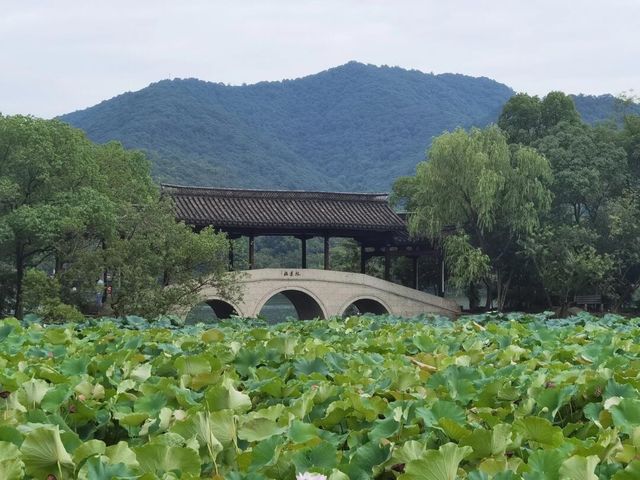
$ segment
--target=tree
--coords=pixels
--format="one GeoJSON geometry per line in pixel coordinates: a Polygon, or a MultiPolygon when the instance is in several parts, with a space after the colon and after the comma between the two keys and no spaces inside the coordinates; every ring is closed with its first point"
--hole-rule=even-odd
{"type": "Polygon", "coordinates": [[[539,137],[541,125],[541,103],[539,97],[535,96],[531,96],[525,93],[518,93],[509,99],[504,106],[498,121],[498,125],[507,136],[509,143],[517,143],[525,145],[530,145],[533,141],[539,137]]]}
{"type": "Polygon", "coordinates": [[[165,312],[175,305],[185,305],[194,300],[197,289],[213,284],[230,295],[234,294],[232,278],[224,274],[228,261],[228,243],[225,236],[206,230],[196,234],[183,224],[176,223],[170,201],[161,199],[159,189],[151,180],[149,163],[142,153],[127,151],[120,144],[93,145],[80,131],[60,122],[21,116],[0,117],[0,276],[3,281],[0,290],[0,314],[13,309],[17,318],[24,314],[25,276],[29,272],[29,299],[33,308],[40,292],[48,292],[42,301],[55,316],[68,311],[62,301],[85,309],[94,297],[97,280],[111,274],[118,287],[114,291],[114,306],[119,314],[138,313],[152,315],[165,312]]]}
{"type": "Polygon", "coordinates": [[[581,120],[572,98],[561,92],[555,91],[550,93],[540,101],[539,97],[521,93],[515,95],[508,100],[504,106],[498,121],[498,125],[505,133],[509,143],[513,143],[525,145],[531,145],[537,140],[547,134],[550,129],[563,122],[573,125],[581,124],[581,120]]]}
{"type": "Polygon", "coordinates": [[[562,122],[570,124],[580,124],[581,120],[580,116],[575,106],[573,99],[564,93],[559,91],[552,91],[544,97],[540,105],[541,134],[562,122]]]}
{"type": "Polygon", "coordinates": [[[103,205],[108,203],[104,195],[96,189],[96,173],[100,170],[92,154],[92,148],[81,132],[57,121],[47,121],[24,116],[0,117],[0,230],[2,234],[0,248],[1,256],[13,264],[13,305],[17,318],[23,315],[23,281],[27,268],[36,266],[56,255],[56,246],[66,238],[78,235],[91,229],[90,225],[103,205]]]}
{"type": "Polygon", "coordinates": [[[625,151],[616,142],[614,133],[604,127],[590,127],[584,124],[575,125],[563,122],[550,130],[548,134],[533,145],[549,159],[554,173],[553,190],[558,213],[562,222],[569,219],[576,224],[586,221],[593,225],[597,222],[599,213],[608,200],[619,195],[628,184],[628,166],[625,151]]]}
{"type": "Polygon", "coordinates": [[[523,253],[532,260],[533,265],[543,284],[547,297],[548,306],[553,307],[552,296],[560,302],[561,307],[560,316],[565,316],[568,305],[574,295],[582,292],[586,289],[596,289],[601,292],[607,290],[607,282],[614,268],[614,261],[606,254],[599,253],[594,246],[597,240],[597,236],[591,229],[578,225],[562,225],[554,226],[546,225],[538,231],[533,233],[522,241],[523,253]]]}
{"type": "Polygon", "coordinates": [[[227,272],[229,243],[225,234],[218,234],[208,227],[195,234],[185,223],[175,221],[171,200],[166,198],[141,208],[118,227],[119,235],[109,241],[106,249],[102,251],[104,267],[112,274],[113,294],[112,308],[117,316],[133,313],[150,318],[184,309],[197,303],[199,291],[205,287],[214,286],[223,297],[233,302],[238,302],[239,293],[235,286],[235,277],[227,272]]]}
{"type": "Polygon", "coordinates": [[[415,177],[405,178],[398,182],[395,191],[397,197],[404,198],[410,211],[409,224],[412,234],[425,234],[432,238],[443,241],[447,263],[453,280],[461,284],[483,281],[489,291],[489,299],[495,287],[499,309],[505,304],[513,272],[513,252],[520,238],[529,234],[538,226],[540,213],[546,211],[551,203],[550,181],[551,171],[548,161],[531,148],[517,146],[509,147],[503,133],[495,126],[483,130],[473,129],[468,132],[460,129],[436,138],[428,154],[428,161],[418,165],[415,177]],[[457,233],[443,237],[442,233],[445,226],[454,226],[457,233]]]}

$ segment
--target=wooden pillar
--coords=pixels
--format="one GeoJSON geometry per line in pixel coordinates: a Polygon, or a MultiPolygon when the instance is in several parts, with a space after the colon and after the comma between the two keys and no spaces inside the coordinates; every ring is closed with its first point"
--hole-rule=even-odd
{"type": "Polygon", "coordinates": [[[232,239],[230,239],[229,242],[229,270],[232,271],[234,270],[234,247],[233,249],[234,244],[232,239]]]}
{"type": "Polygon", "coordinates": [[[301,242],[301,266],[302,270],[307,268],[307,258],[306,237],[302,237],[300,238],[301,242]]]}
{"type": "Polygon", "coordinates": [[[361,245],[360,266],[360,272],[363,274],[367,273],[366,272],[366,262],[365,249],[364,245],[361,245]]]}
{"type": "Polygon", "coordinates": [[[324,269],[329,271],[330,267],[330,247],[329,240],[330,240],[328,235],[324,235],[324,269]]]}
{"type": "Polygon", "coordinates": [[[384,256],[384,280],[389,281],[390,279],[390,272],[391,262],[390,251],[388,246],[386,246],[384,250],[385,255],[384,256]]]}
{"type": "Polygon", "coordinates": [[[417,290],[418,288],[419,283],[418,278],[419,273],[418,268],[418,256],[413,256],[412,259],[412,288],[413,288],[417,290]]]}
{"type": "Polygon", "coordinates": [[[249,235],[249,270],[250,270],[254,269],[255,265],[255,240],[253,235],[249,235]]]}

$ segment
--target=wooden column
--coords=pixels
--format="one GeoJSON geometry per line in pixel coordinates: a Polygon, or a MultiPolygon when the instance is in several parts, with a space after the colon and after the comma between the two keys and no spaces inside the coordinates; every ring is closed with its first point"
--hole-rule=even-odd
{"type": "Polygon", "coordinates": [[[390,272],[391,262],[390,251],[388,246],[386,246],[384,250],[385,253],[384,258],[384,280],[389,281],[390,279],[390,272]]]}
{"type": "Polygon", "coordinates": [[[232,271],[234,270],[234,255],[233,240],[229,239],[229,270],[232,271]]]}
{"type": "Polygon", "coordinates": [[[367,273],[366,272],[366,262],[365,249],[364,245],[361,245],[360,266],[360,272],[363,274],[367,273]]]}
{"type": "Polygon", "coordinates": [[[412,259],[412,288],[417,289],[418,289],[418,283],[419,285],[418,276],[419,273],[418,268],[418,256],[413,256],[412,259]]]}
{"type": "Polygon", "coordinates": [[[324,235],[324,269],[329,271],[330,267],[330,247],[329,240],[330,240],[328,235],[324,235]]]}
{"type": "Polygon", "coordinates": [[[249,235],[249,270],[250,270],[254,269],[255,265],[255,240],[253,235],[249,235]]]}
{"type": "Polygon", "coordinates": [[[307,268],[307,258],[306,237],[302,237],[300,238],[301,242],[301,266],[302,270],[307,268]]]}

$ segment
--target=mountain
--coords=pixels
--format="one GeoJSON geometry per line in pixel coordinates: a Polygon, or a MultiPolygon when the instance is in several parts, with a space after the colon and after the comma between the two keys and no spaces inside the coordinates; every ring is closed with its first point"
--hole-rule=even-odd
{"type": "MultiPolygon", "coordinates": [[[[361,191],[387,191],[396,177],[413,173],[416,163],[422,160],[433,137],[457,127],[483,126],[496,120],[503,105],[514,92],[510,88],[491,79],[452,74],[435,75],[393,67],[380,67],[352,62],[345,65],[299,79],[234,86],[191,79],[162,80],[136,92],[128,92],[89,108],[64,115],[60,119],[84,130],[92,140],[100,143],[117,139],[127,147],[144,149],[152,160],[157,180],[184,184],[260,188],[306,189],[361,191]]],[[[583,97],[581,101],[592,119],[605,116],[598,97],[583,97]]]]}

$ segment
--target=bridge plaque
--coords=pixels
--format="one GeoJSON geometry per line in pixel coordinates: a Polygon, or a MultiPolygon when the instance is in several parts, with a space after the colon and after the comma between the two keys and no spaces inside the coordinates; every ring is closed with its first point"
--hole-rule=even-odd
{"type": "Polygon", "coordinates": [[[292,278],[300,277],[302,275],[301,274],[300,270],[285,270],[281,273],[283,277],[292,278]]]}

